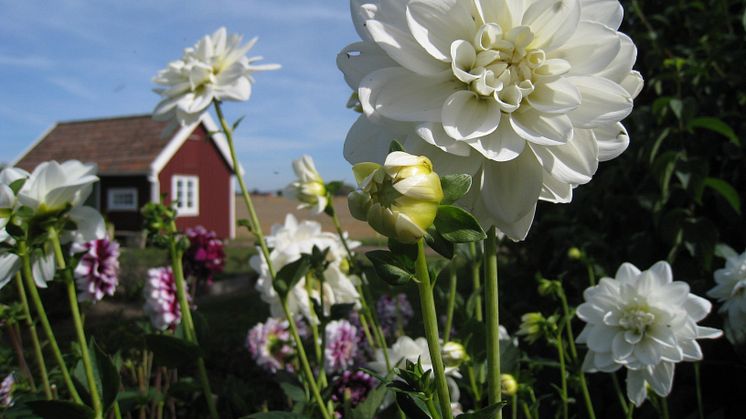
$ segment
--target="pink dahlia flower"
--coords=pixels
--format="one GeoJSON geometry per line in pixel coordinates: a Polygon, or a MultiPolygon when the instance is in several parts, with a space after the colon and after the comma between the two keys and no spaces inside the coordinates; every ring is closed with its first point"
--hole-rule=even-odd
{"type": "Polygon", "coordinates": [[[79,293],[78,297],[80,301],[89,301],[96,302],[101,300],[106,295],[112,296],[118,285],[120,246],[118,242],[104,238],[84,243],[74,243],[72,249],[73,253],[83,253],[79,262],[74,272],[79,293]]]}
{"type": "Polygon", "coordinates": [[[209,231],[202,226],[186,229],[186,234],[190,242],[190,246],[184,256],[185,271],[189,275],[193,275],[200,279],[207,279],[209,282],[214,274],[222,272],[225,262],[224,244],[217,236],[214,231],[209,231]]]}
{"type": "Polygon", "coordinates": [[[144,309],[149,316],[154,327],[160,330],[173,329],[181,322],[181,315],[177,294],[177,290],[172,270],[170,267],[161,267],[148,270],[148,279],[145,285],[144,292],[144,296],[146,301],[144,309]]]}
{"type": "Polygon", "coordinates": [[[285,320],[269,317],[265,323],[258,323],[249,331],[246,342],[246,346],[257,364],[258,365],[268,371],[274,373],[280,370],[294,371],[292,361],[296,353],[293,345],[288,322],[285,320]]]}
{"type": "Polygon", "coordinates": [[[15,376],[11,373],[6,376],[0,384],[0,406],[9,407],[13,405],[13,400],[12,396],[13,390],[15,383],[15,376]]]}
{"type": "Polygon", "coordinates": [[[329,371],[342,371],[351,367],[354,363],[358,349],[358,329],[346,320],[331,321],[326,327],[326,346],[325,350],[326,366],[329,371]]]}

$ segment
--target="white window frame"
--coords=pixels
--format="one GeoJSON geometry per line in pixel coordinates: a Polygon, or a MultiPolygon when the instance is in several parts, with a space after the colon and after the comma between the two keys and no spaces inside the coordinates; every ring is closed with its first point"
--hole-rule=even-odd
{"type": "Polygon", "coordinates": [[[138,189],[134,187],[114,187],[107,189],[107,209],[110,211],[139,211],[138,189]],[[127,194],[133,197],[132,204],[119,204],[115,202],[115,197],[119,194],[127,194]]]}
{"type": "Polygon", "coordinates": [[[171,190],[171,201],[174,203],[177,210],[177,216],[199,216],[199,201],[200,197],[199,184],[199,177],[195,175],[172,175],[171,190]],[[180,181],[186,188],[186,184],[192,184],[193,197],[192,198],[192,205],[188,206],[188,200],[184,200],[184,202],[179,201],[178,190],[178,185],[180,181]]]}

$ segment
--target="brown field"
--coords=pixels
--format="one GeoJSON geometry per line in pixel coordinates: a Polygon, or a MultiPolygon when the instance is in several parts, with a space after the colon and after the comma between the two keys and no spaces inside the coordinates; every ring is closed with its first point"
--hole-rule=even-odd
{"type": "MultiPolygon", "coordinates": [[[[325,214],[314,215],[309,209],[296,209],[298,203],[285,198],[273,196],[253,195],[252,199],[265,234],[270,234],[272,224],[280,224],[284,222],[286,214],[291,213],[295,215],[298,220],[312,220],[320,222],[324,231],[335,232],[334,226],[330,217],[325,214]]],[[[365,223],[351,217],[348,210],[346,197],[335,197],[334,206],[340,219],[342,227],[349,233],[351,238],[358,240],[365,239],[374,239],[380,236],[376,233],[365,223]]],[[[241,196],[236,195],[236,213],[237,219],[248,219],[248,212],[241,196]]],[[[251,237],[245,228],[239,226],[236,233],[236,239],[240,241],[247,240],[251,237]]]]}

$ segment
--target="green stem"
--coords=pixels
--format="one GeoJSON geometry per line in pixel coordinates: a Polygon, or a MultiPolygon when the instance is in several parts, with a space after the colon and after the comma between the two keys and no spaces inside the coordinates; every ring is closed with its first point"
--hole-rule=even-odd
{"type": "Polygon", "coordinates": [[[457,286],[457,274],[455,266],[452,260],[449,266],[449,277],[450,281],[449,286],[449,295],[447,309],[447,316],[444,333],[443,343],[448,343],[450,339],[450,331],[451,333],[455,305],[457,286]]]}
{"type": "Polygon", "coordinates": [[[112,407],[113,414],[115,419],[122,419],[122,417],[118,401],[115,400],[112,407]]]}
{"type": "Polygon", "coordinates": [[[561,302],[564,316],[564,327],[567,333],[570,351],[571,360],[578,371],[578,376],[584,401],[589,418],[594,419],[596,418],[591,396],[589,390],[586,379],[585,374],[579,365],[579,359],[577,349],[575,343],[575,339],[572,327],[572,318],[564,288],[560,287],[558,294],[561,302]]]}
{"type": "Polygon", "coordinates": [[[72,272],[67,268],[58,233],[54,227],[49,227],[47,232],[52,245],[58,270],[62,271],[67,293],[68,301],[70,306],[83,365],[91,399],[93,409],[97,418],[103,417],[103,409],[90,355],[78,303],[78,298],[72,272]]]}
{"type": "MultiPolygon", "coordinates": [[[[199,346],[199,343],[192,317],[186,289],[182,263],[183,253],[178,247],[175,236],[177,229],[175,222],[171,221],[170,232],[172,236],[169,245],[169,251],[171,259],[171,266],[177,293],[177,297],[186,338],[189,342],[199,346]]],[[[197,366],[203,392],[211,419],[215,419],[219,418],[203,357],[200,355],[197,359],[197,366]]]]}
{"type": "Polygon", "coordinates": [[[663,419],[669,419],[670,415],[669,414],[668,401],[666,397],[660,397],[661,414],[662,414],[663,419]]]}
{"type": "Polygon", "coordinates": [[[433,419],[440,419],[441,417],[437,407],[435,405],[432,398],[430,398],[426,400],[426,405],[433,419]]]}
{"type": "Polygon", "coordinates": [[[433,294],[429,276],[424,248],[424,239],[419,239],[417,243],[418,250],[415,270],[415,274],[418,280],[419,291],[424,328],[430,354],[442,416],[446,419],[452,419],[452,414],[450,406],[450,397],[445,375],[445,371],[442,359],[439,338],[437,319],[433,294]]]}
{"type": "Polygon", "coordinates": [[[589,282],[590,286],[595,286],[596,284],[596,278],[594,270],[591,262],[590,261],[586,261],[586,268],[589,282]]]}
{"type": "Polygon", "coordinates": [[[287,300],[281,297],[280,301],[286,318],[287,318],[292,336],[294,340],[304,374],[306,377],[306,382],[310,388],[319,409],[324,419],[331,419],[332,417],[329,413],[325,403],[321,395],[312,371],[301,339],[298,333],[296,324],[287,304],[287,300]]]}
{"type": "Polygon", "coordinates": [[[556,344],[556,348],[558,353],[558,357],[560,365],[561,385],[562,410],[564,419],[568,419],[569,415],[568,399],[567,384],[567,377],[565,359],[564,347],[561,330],[557,335],[555,340],[556,344]]]}
{"type": "Polygon", "coordinates": [[[23,310],[26,324],[31,338],[35,358],[38,366],[41,377],[45,395],[48,400],[52,400],[53,395],[50,386],[46,364],[35,325],[31,316],[30,308],[24,287],[21,273],[19,271],[15,276],[17,289],[23,310]]]}
{"type": "Polygon", "coordinates": [[[696,392],[698,412],[700,419],[704,419],[704,408],[702,396],[701,385],[700,366],[700,362],[695,362],[694,364],[695,380],[696,392]]]}
{"type": "Polygon", "coordinates": [[[612,381],[617,397],[625,415],[628,415],[630,410],[632,409],[632,405],[628,404],[622,391],[615,371],[610,374],[612,378],[612,381]]]}
{"type": "Polygon", "coordinates": [[[475,405],[478,406],[481,404],[482,395],[478,385],[476,381],[476,376],[473,365],[472,366],[472,361],[468,361],[467,370],[467,374],[472,394],[475,400],[475,405]]]}
{"type": "Polygon", "coordinates": [[[470,254],[472,259],[470,266],[472,278],[473,291],[474,295],[475,319],[480,322],[483,321],[481,289],[481,283],[480,266],[479,255],[476,247],[476,243],[472,242],[469,245],[470,254]]]}
{"type": "MultiPolygon", "coordinates": [[[[497,242],[496,229],[493,225],[487,233],[487,237],[485,241],[485,295],[487,330],[487,357],[488,369],[487,373],[488,385],[488,400],[490,405],[501,402],[500,359],[499,324],[499,306],[498,283],[497,250],[497,242]]],[[[502,419],[502,413],[499,409],[495,418],[502,419]]]]}
{"type": "Polygon", "coordinates": [[[629,419],[633,419],[633,415],[635,407],[633,404],[630,404],[627,410],[626,414],[626,418],[629,419]]]}
{"type": "Polygon", "coordinates": [[[517,394],[513,394],[511,397],[511,418],[513,419],[517,419],[518,415],[518,405],[517,407],[518,399],[517,394]]]}
{"type": "Polygon", "coordinates": [[[25,283],[35,307],[39,319],[62,375],[66,386],[71,396],[76,403],[82,404],[82,400],[74,385],[69,372],[50,324],[40,297],[33,277],[29,252],[26,242],[20,240],[18,244],[19,255],[22,259],[22,271],[25,283]]]}

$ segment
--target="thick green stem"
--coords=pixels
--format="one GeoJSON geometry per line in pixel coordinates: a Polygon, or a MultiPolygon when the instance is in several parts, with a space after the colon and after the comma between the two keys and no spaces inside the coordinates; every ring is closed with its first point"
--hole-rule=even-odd
{"type": "MultiPolygon", "coordinates": [[[[172,271],[177,291],[177,295],[181,316],[181,320],[184,327],[185,335],[188,341],[198,346],[199,344],[198,339],[191,314],[189,299],[188,301],[182,262],[183,252],[178,249],[176,240],[173,236],[177,230],[175,223],[173,221],[170,226],[170,232],[172,235],[169,246],[172,271]]],[[[198,372],[207,406],[212,419],[218,419],[219,417],[213,396],[203,357],[200,355],[197,359],[198,372]]]]}
{"type": "Polygon", "coordinates": [[[15,278],[17,289],[23,310],[26,324],[31,338],[34,354],[40,373],[44,390],[45,396],[48,400],[52,400],[53,397],[47,371],[46,364],[41,346],[35,325],[31,316],[30,308],[24,287],[21,273],[19,271],[15,276],[15,278]]]}
{"type": "Polygon", "coordinates": [[[440,419],[441,417],[440,413],[434,403],[432,398],[426,400],[426,405],[433,419],[440,419]]]}
{"type": "MultiPolygon", "coordinates": [[[[499,306],[498,283],[497,250],[497,242],[496,229],[493,225],[487,233],[487,237],[485,241],[485,295],[487,330],[487,357],[488,369],[487,373],[488,385],[488,400],[490,405],[501,402],[501,385],[499,327],[499,306]]],[[[502,413],[499,409],[495,418],[502,419],[502,413]]]]}
{"type": "Polygon", "coordinates": [[[91,399],[92,406],[97,418],[103,417],[103,409],[90,355],[88,348],[88,342],[84,331],[83,322],[80,313],[78,302],[78,298],[72,273],[66,266],[66,261],[61,246],[57,230],[53,227],[49,227],[48,232],[49,239],[52,245],[58,270],[62,271],[66,287],[67,295],[75,328],[78,344],[80,348],[83,365],[91,399]]]}
{"type": "Polygon", "coordinates": [[[66,386],[71,395],[72,399],[77,403],[82,404],[82,400],[74,385],[69,372],[50,324],[40,297],[33,277],[29,252],[27,245],[23,240],[18,243],[19,256],[22,258],[22,271],[25,283],[35,307],[42,327],[52,350],[66,386]]]}
{"type": "Polygon", "coordinates": [[[630,404],[627,410],[626,414],[626,418],[629,419],[633,419],[635,406],[632,404],[630,404]]]}
{"type": "Polygon", "coordinates": [[[295,321],[288,307],[286,298],[281,298],[280,300],[285,316],[288,321],[292,337],[293,337],[304,374],[306,377],[306,383],[310,388],[313,396],[322,415],[326,419],[331,419],[332,417],[329,413],[325,403],[321,395],[312,371],[301,339],[299,335],[295,321]]]}
{"type": "Polygon", "coordinates": [[[450,341],[450,333],[452,329],[453,320],[456,296],[457,289],[457,273],[456,268],[452,260],[449,266],[449,293],[447,309],[447,317],[445,327],[443,334],[444,336],[443,340],[445,344],[450,341]]]}
{"type": "Polygon", "coordinates": [[[415,274],[418,282],[423,324],[430,354],[441,411],[442,417],[446,419],[452,419],[452,414],[450,406],[450,398],[448,386],[446,380],[440,345],[436,311],[424,248],[424,240],[420,239],[417,243],[418,250],[415,270],[415,274]]]}
{"type": "Polygon", "coordinates": [[[564,345],[561,332],[557,334],[555,341],[560,365],[561,393],[562,403],[562,411],[564,419],[568,419],[569,417],[568,395],[567,386],[567,377],[564,348],[564,345]]]}
{"type": "Polygon", "coordinates": [[[564,321],[564,328],[567,334],[569,345],[571,358],[570,358],[577,372],[585,405],[589,418],[596,419],[595,412],[587,383],[586,378],[584,373],[579,365],[579,359],[577,349],[575,343],[575,339],[572,327],[572,319],[567,298],[562,287],[559,288],[559,297],[562,305],[564,321]]]}
{"type": "Polygon", "coordinates": [[[472,259],[470,265],[474,298],[475,319],[480,322],[483,321],[481,280],[479,255],[476,247],[476,243],[472,242],[469,245],[470,254],[472,259]]]}

